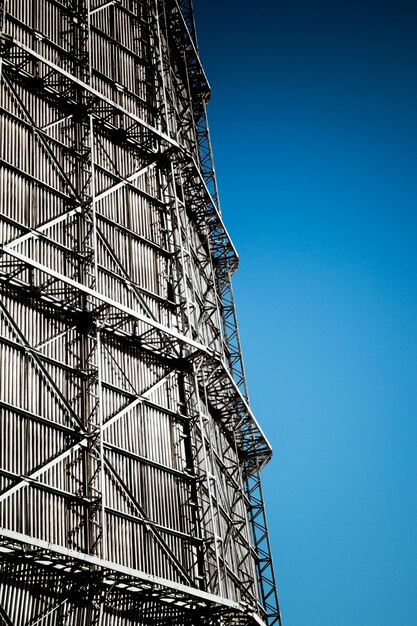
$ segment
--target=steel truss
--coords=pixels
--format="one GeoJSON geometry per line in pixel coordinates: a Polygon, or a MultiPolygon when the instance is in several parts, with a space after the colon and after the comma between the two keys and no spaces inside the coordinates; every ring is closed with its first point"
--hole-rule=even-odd
{"type": "Polygon", "coordinates": [[[230,278],[237,265],[237,255],[221,218],[205,106],[211,92],[199,59],[191,2],[181,0],[45,0],[41,3],[4,0],[0,1],[1,165],[0,350],[3,365],[0,384],[1,461],[0,466],[0,624],[67,624],[191,624],[242,625],[280,622],[259,472],[271,455],[270,446],[249,407],[230,278]]]}

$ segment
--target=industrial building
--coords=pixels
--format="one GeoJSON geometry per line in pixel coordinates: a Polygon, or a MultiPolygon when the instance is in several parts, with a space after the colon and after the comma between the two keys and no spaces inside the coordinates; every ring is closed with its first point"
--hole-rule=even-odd
{"type": "Polygon", "coordinates": [[[210,88],[200,61],[191,0],[0,0],[0,626],[268,625],[281,624],[259,472],[271,457],[271,448],[249,406],[231,283],[239,259],[221,215],[206,116],[210,88]]]}

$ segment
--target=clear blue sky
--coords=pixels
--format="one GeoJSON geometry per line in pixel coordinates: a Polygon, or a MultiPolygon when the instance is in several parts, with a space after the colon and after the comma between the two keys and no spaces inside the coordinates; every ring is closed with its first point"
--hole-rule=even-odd
{"type": "Polygon", "coordinates": [[[401,0],[384,1],[264,0],[194,0],[201,54],[214,94],[208,109],[224,217],[242,259],[234,281],[241,335],[253,409],[274,446],[275,456],[263,475],[284,626],[415,626],[417,622],[417,147],[417,2],[401,0]]]}

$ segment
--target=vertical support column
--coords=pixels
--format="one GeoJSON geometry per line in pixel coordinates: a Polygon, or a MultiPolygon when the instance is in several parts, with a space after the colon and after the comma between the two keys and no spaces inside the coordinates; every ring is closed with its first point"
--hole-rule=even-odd
{"type": "Polygon", "coordinates": [[[196,121],[197,140],[201,166],[204,180],[210,192],[212,198],[220,213],[221,211],[218,189],[213,156],[211,140],[206,110],[206,103],[202,101],[202,110],[196,121]]]}
{"type": "MultiPolygon", "coordinates": [[[[198,394],[197,380],[193,372],[193,366],[184,361],[179,362],[178,373],[178,388],[182,412],[187,418],[183,426],[183,441],[187,472],[193,479],[191,486],[191,499],[193,535],[202,540],[200,544],[192,548],[195,563],[193,575],[199,588],[205,591],[218,592],[219,569],[218,562],[213,571],[213,559],[209,558],[213,533],[208,528],[213,521],[213,508],[202,493],[207,494],[211,488],[205,491],[207,472],[202,470],[202,442],[203,432],[198,394]]],[[[161,193],[167,207],[166,223],[167,227],[167,246],[173,255],[172,277],[173,295],[177,305],[176,318],[176,326],[181,333],[195,339],[195,299],[190,274],[191,260],[187,234],[188,222],[184,202],[184,191],[182,185],[181,166],[172,158],[161,174],[161,193]]]]}
{"type": "MultiPolygon", "coordinates": [[[[83,376],[79,391],[78,405],[86,435],[87,443],[81,451],[79,460],[74,462],[68,471],[73,472],[73,480],[79,481],[79,493],[88,502],[73,535],[80,545],[75,545],[80,551],[102,558],[106,558],[105,503],[104,493],[105,483],[103,451],[102,353],[100,328],[97,310],[97,302],[90,296],[79,294],[78,298],[81,311],[73,348],[83,376]]],[[[74,166],[74,184],[80,198],[82,210],[72,231],[73,245],[82,257],[77,270],[77,281],[94,290],[98,290],[98,265],[95,164],[95,125],[93,111],[94,103],[90,95],[80,87],[72,87],[79,109],[72,117],[75,148],[82,156],[74,166]]],[[[91,30],[90,15],[90,0],[73,0],[72,11],[67,30],[63,35],[73,52],[76,59],[73,73],[85,83],[91,84],[92,78],[91,30]]],[[[86,625],[94,626],[100,623],[103,610],[103,600],[97,590],[86,588],[83,593],[90,596],[85,615],[86,625]]],[[[66,613],[72,613],[75,607],[70,603],[66,613]]]]}
{"type": "MultiPolygon", "coordinates": [[[[192,520],[194,532],[193,536],[199,539],[203,539],[202,526],[200,516],[200,510],[198,504],[198,493],[197,482],[198,478],[195,467],[195,447],[193,439],[193,432],[192,423],[189,412],[190,412],[189,399],[187,392],[186,372],[180,371],[178,375],[179,394],[184,414],[188,418],[183,427],[184,437],[184,449],[188,472],[193,478],[191,485],[192,509],[192,520]]],[[[194,575],[197,580],[197,583],[200,589],[207,590],[206,579],[206,565],[204,557],[204,549],[200,546],[195,546],[195,570],[194,575]]]]}
{"type": "MultiPolygon", "coordinates": [[[[78,485],[78,494],[88,501],[83,514],[74,528],[70,529],[70,546],[92,555],[105,557],[103,532],[105,519],[103,498],[104,480],[102,423],[101,339],[97,316],[97,303],[93,297],[79,293],[78,298],[80,311],[75,339],[70,347],[79,364],[79,368],[83,374],[76,403],[87,437],[87,444],[82,450],[79,459],[74,461],[69,468],[70,479],[78,485]]],[[[79,282],[91,289],[98,289],[97,260],[97,228],[96,223],[94,135],[95,131],[91,96],[80,87],[72,86],[72,95],[77,104],[77,112],[72,115],[72,130],[75,150],[82,156],[73,164],[71,175],[81,203],[82,210],[68,236],[81,258],[77,268],[76,277],[79,282]]],[[[91,83],[91,53],[90,0],[74,0],[66,29],[62,34],[65,45],[71,49],[75,58],[73,73],[87,84],[91,83]]]]}
{"type": "Polygon", "coordinates": [[[196,339],[194,328],[195,307],[189,275],[190,257],[187,240],[187,217],[185,216],[184,193],[182,182],[181,170],[171,160],[170,173],[170,189],[167,198],[170,208],[171,206],[170,223],[171,229],[170,236],[171,240],[170,244],[170,248],[173,253],[174,268],[173,268],[175,280],[174,283],[175,294],[178,305],[178,327],[180,332],[190,338],[196,339]]]}
{"type": "MultiPolygon", "coordinates": [[[[242,481],[242,470],[236,438],[230,433],[226,434],[216,420],[216,409],[210,409],[211,419],[207,421],[207,446],[210,451],[210,462],[215,478],[213,485],[214,497],[223,526],[221,551],[222,557],[222,566],[226,580],[228,597],[235,597],[240,601],[246,602],[250,606],[257,606],[259,601],[254,558],[247,512],[246,508],[247,504],[242,481]],[[224,515],[222,520],[222,511],[224,515]]],[[[203,405],[210,407],[209,394],[210,380],[216,379],[218,383],[218,389],[222,387],[221,377],[223,373],[216,368],[210,371],[201,368],[199,375],[199,384],[204,400],[203,405]]]]}
{"type": "Polygon", "coordinates": [[[258,466],[256,471],[244,477],[245,490],[251,506],[248,508],[249,520],[251,527],[254,546],[257,556],[257,562],[258,582],[262,605],[266,613],[266,619],[268,626],[273,626],[277,624],[282,626],[282,620],[279,606],[273,562],[271,555],[271,549],[261,482],[260,471],[258,466]]]}
{"type": "Polygon", "coordinates": [[[218,262],[217,268],[218,284],[222,305],[222,314],[224,337],[228,350],[228,356],[232,374],[237,385],[245,398],[249,400],[239,334],[237,322],[234,298],[229,266],[227,259],[221,258],[218,262]]]}
{"type": "MultiPolygon", "coordinates": [[[[218,526],[218,512],[215,497],[215,479],[206,437],[206,419],[201,402],[197,372],[197,364],[194,362],[188,375],[185,388],[187,401],[190,408],[191,428],[191,433],[193,445],[193,464],[197,477],[197,500],[201,518],[201,522],[205,568],[205,587],[208,592],[221,596],[225,596],[224,577],[222,569],[222,543],[218,526]]],[[[200,367],[205,365],[200,362],[200,367]]]]}
{"type": "Polygon", "coordinates": [[[181,9],[183,15],[189,31],[192,37],[195,46],[197,47],[196,31],[195,26],[194,15],[191,4],[190,0],[180,0],[179,2],[181,9]]]}
{"type": "Polygon", "coordinates": [[[3,34],[4,30],[5,13],[6,11],[7,0],[0,0],[0,34],[3,34]]]}
{"type": "Polygon", "coordinates": [[[154,77],[158,77],[160,97],[159,114],[159,129],[169,135],[170,134],[169,113],[167,95],[166,79],[167,73],[164,64],[167,55],[166,44],[163,45],[160,21],[160,14],[164,9],[160,10],[159,0],[154,0],[154,28],[153,39],[155,43],[154,60],[156,72],[154,77]]]}
{"type": "MultiPolygon", "coordinates": [[[[6,15],[7,5],[8,0],[0,0],[0,36],[4,34],[5,28],[6,15]]],[[[2,52],[1,48],[4,42],[0,42],[0,82],[2,79],[2,72],[3,58],[1,52],[2,52]]]]}

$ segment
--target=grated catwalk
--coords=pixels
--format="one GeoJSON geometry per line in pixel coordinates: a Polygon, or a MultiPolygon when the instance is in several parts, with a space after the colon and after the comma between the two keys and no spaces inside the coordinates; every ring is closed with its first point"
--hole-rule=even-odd
{"type": "Polygon", "coordinates": [[[206,115],[210,89],[198,53],[192,7],[190,0],[0,0],[0,236],[0,626],[252,625],[281,624],[259,472],[271,455],[271,448],[249,407],[231,283],[239,259],[221,217],[206,115]]]}

